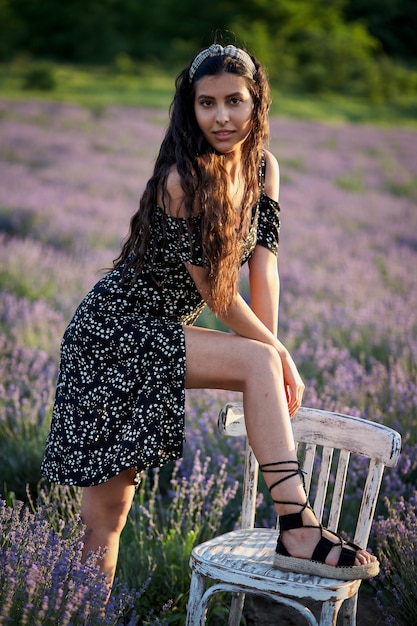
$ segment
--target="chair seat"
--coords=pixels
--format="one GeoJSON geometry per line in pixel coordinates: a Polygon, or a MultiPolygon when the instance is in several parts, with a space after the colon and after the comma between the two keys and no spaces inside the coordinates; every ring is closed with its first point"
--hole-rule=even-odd
{"type": "Polygon", "coordinates": [[[320,601],[335,600],[342,601],[352,596],[358,591],[361,581],[343,581],[282,571],[272,567],[273,558],[277,540],[277,530],[265,528],[255,528],[253,529],[240,529],[218,536],[199,545],[194,548],[191,555],[191,567],[201,575],[216,579],[239,586],[243,592],[266,591],[270,593],[276,592],[294,598],[305,597],[320,601]]]}

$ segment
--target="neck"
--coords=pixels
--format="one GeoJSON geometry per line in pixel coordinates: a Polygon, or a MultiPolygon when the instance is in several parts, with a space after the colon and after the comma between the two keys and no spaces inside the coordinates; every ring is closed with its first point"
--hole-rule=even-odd
{"type": "Polygon", "coordinates": [[[241,173],[242,169],[241,164],[241,154],[231,153],[226,155],[225,154],[224,166],[230,178],[231,184],[233,185],[241,180],[241,173]]]}

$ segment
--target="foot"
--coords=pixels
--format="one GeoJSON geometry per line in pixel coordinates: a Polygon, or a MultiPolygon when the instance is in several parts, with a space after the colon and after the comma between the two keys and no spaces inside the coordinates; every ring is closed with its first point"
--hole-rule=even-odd
{"type": "Polygon", "coordinates": [[[339,535],[323,528],[318,522],[313,511],[305,499],[305,490],[303,474],[298,461],[292,460],[259,465],[266,479],[270,492],[280,489],[280,496],[288,499],[273,500],[279,517],[280,525],[280,533],[274,558],[274,566],[284,570],[346,580],[369,578],[379,574],[379,563],[375,557],[352,543],[343,541],[339,535]],[[276,475],[280,476],[278,480],[273,481],[276,475]],[[298,502],[293,500],[293,497],[299,498],[298,502]],[[289,479],[293,479],[288,486],[289,479]]]}
{"type": "Polygon", "coordinates": [[[343,541],[337,534],[323,528],[319,525],[311,508],[306,504],[300,514],[285,514],[281,516],[281,532],[278,540],[274,562],[274,566],[283,570],[344,580],[351,580],[369,578],[377,575],[379,571],[379,563],[375,557],[352,543],[343,541]]]}
{"type": "MultiPolygon", "coordinates": [[[[321,535],[320,528],[298,528],[296,529],[288,530],[283,533],[281,540],[289,554],[294,557],[304,559],[311,559],[313,553],[322,536],[334,543],[334,547],[330,551],[325,559],[326,565],[337,566],[341,552],[341,547],[334,535],[324,528],[321,535]]],[[[345,548],[356,553],[354,566],[364,565],[377,561],[376,557],[365,550],[361,549],[356,551],[354,548],[344,543],[345,548]]]]}

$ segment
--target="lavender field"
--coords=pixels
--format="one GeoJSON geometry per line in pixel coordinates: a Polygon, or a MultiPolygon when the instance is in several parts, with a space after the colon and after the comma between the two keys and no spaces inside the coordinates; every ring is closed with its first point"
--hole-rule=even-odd
{"type": "MultiPolygon", "coordinates": [[[[279,257],[281,279],[280,336],[292,352],[306,382],[304,404],[353,414],[397,428],[403,436],[403,450],[398,468],[386,471],[372,549],[384,546],[382,577],[386,591],[381,596],[380,624],[416,623],[416,609],[409,608],[417,572],[417,523],[414,504],[417,474],[417,131],[399,128],[327,124],[272,118],[270,146],[281,165],[282,242],[279,257]],[[409,578],[403,574],[400,563],[406,560],[409,578]]],[[[65,327],[79,301],[117,255],[144,184],[151,171],[167,119],[164,111],[114,107],[99,111],[59,103],[0,101],[0,495],[9,502],[26,499],[28,488],[42,510],[57,498],[65,518],[77,524],[78,490],[52,490],[40,482],[39,465],[51,412],[60,341],[65,327]]],[[[188,552],[195,541],[236,523],[242,441],[221,442],[216,432],[217,411],[223,402],[237,395],[200,391],[187,394],[187,441],[184,459],[174,468],[151,475],[139,493],[124,537],[118,574],[120,582],[137,591],[137,599],[122,591],[119,597],[130,598],[123,610],[142,617],[134,624],[183,623],[188,583],[188,552]]],[[[46,624],[47,605],[39,589],[29,603],[27,587],[33,588],[32,564],[21,570],[20,602],[33,624],[46,624]]],[[[4,599],[17,592],[16,578],[0,591],[0,625],[12,611],[4,599]]],[[[61,597],[62,623],[84,623],[61,597]]],[[[114,602],[104,622],[98,613],[95,623],[118,623],[114,602]]],[[[15,524],[1,506],[3,534],[15,524]]],[[[0,556],[0,571],[5,571],[3,558],[11,558],[11,546],[0,556]]],[[[264,516],[268,520],[270,505],[263,503],[264,516]]],[[[38,531],[46,541],[47,528],[38,531]]],[[[223,622],[214,614],[213,624],[223,622]]],[[[243,271],[242,290],[247,281],[243,271]]]]}

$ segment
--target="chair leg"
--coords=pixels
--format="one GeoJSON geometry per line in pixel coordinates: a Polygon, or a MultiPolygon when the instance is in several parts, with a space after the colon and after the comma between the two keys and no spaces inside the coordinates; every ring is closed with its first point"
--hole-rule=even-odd
{"type": "Polygon", "coordinates": [[[358,599],[358,592],[354,596],[346,600],[345,601],[342,608],[342,626],[356,626],[357,607],[358,599]]]}
{"type": "Polygon", "coordinates": [[[201,600],[204,593],[205,587],[204,577],[200,576],[197,572],[193,571],[190,586],[190,590],[187,613],[186,626],[204,626],[204,613],[201,615],[201,600]]]}
{"type": "Polygon", "coordinates": [[[343,601],[331,601],[323,602],[319,622],[319,626],[336,626],[337,622],[337,618],[339,610],[343,601]]]}
{"type": "Polygon", "coordinates": [[[228,623],[228,626],[239,626],[244,605],[245,599],[245,594],[241,593],[234,593],[232,597],[228,623]]]}

